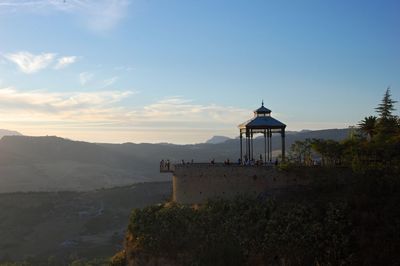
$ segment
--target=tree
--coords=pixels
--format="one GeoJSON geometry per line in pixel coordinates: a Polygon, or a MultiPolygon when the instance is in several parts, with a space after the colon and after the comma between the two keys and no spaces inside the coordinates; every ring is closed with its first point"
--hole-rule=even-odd
{"type": "Polygon", "coordinates": [[[395,136],[399,129],[397,122],[397,116],[393,115],[392,112],[395,111],[394,104],[398,101],[394,101],[391,97],[390,88],[388,88],[381,102],[376,109],[376,110],[379,115],[377,126],[377,135],[380,140],[387,140],[395,136]]]}
{"type": "Polygon", "coordinates": [[[292,144],[291,149],[291,153],[297,163],[308,165],[312,165],[311,150],[311,139],[307,139],[303,141],[296,141],[292,144]]]}
{"type": "Polygon", "coordinates": [[[313,150],[321,155],[322,163],[322,165],[334,165],[341,164],[345,146],[338,142],[333,140],[313,139],[311,142],[311,147],[313,150]]]}
{"type": "Polygon", "coordinates": [[[385,93],[381,103],[379,104],[377,108],[375,108],[378,114],[379,114],[379,118],[382,120],[389,120],[395,117],[395,116],[392,115],[392,112],[396,110],[394,107],[394,104],[398,102],[391,99],[390,87],[388,87],[385,93]]]}
{"type": "Polygon", "coordinates": [[[358,125],[361,131],[365,133],[371,140],[376,131],[377,121],[377,117],[373,116],[368,116],[370,117],[365,117],[358,125]]]}

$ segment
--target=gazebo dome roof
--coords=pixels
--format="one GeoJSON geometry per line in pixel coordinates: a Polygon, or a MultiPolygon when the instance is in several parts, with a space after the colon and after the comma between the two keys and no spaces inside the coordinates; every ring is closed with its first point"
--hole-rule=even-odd
{"type": "MultiPolygon", "coordinates": [[[[264,101],[262,101],[262,106],[254,111],[254,117],[243,123],[238,125],[240,133],[240,160],[243,161],[243,153],[242,140],[244,135],[246,140],[245,143],[245,150],[244,159],[245,165],[252,165],[252,161],[254,164],[254,151],[253,142],[254,144],[253,136],[256,134],[264,134],[264,160],[260,165],[267,165],[267,161],[272,162],[272,133],[280,133],[282,141],[281,140],[282,148],[282,160],[285,160],[285,131],[286,125],[278,120],[271,116],[271,112],[268,108],[264,107],[264,101]]],[[[256,166],[262,161],[262,157],[260,154],[260,160],[257,160],[256,166]]],[[[278,162],[276,159],[276,165],[278,162]]]]}
{"type": "Polygon", "coordinates": [[[256,110],[254,112],[254,117],[251,119],[239,125],[240,130],[241,129],[283,129],[287,126],[286,125],[278,120],[272,117],[271,116],[271,112],[268,108],[264,107],[264,103],[262,100],[262,106],[256,110]]]}
{"type": "Polygon", "coordinates": [[[264,104],[262,101],[262,106],[254,111],[254,113],[261,114],[270,114],[271,112],[271,110],[265,107],[264,108],[264,104]]]}
{"type": "Polygon", "coordinates": [[[286,126],[285,124],[274,118],[270,116],[257,116],[239,125],[239,128],[245,128],[264,129],[270,128],[272,129],[285,128],[286,126]]]}

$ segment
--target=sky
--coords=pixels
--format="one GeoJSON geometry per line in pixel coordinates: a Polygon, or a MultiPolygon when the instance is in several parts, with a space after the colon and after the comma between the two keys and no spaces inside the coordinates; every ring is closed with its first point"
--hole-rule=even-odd
{"type": "Polygon", "coordinates": [[[339,0],[335,1],[299,0],[286,1],[252,0],[28,0],[0,0],[0,128],[18,131],[25,135],[39,136],[54,135],[75,140],[116,143],[141,142],[200,143],[215,135],[234,137],[238,135],[237,125],[251,118],[263,99],[266,107],[272,110],[272,116],[286,124],[288,130],[343,128],[355,125],[366,116],[372,115],[389,85],[394,100],[400,99],[400,1],[339,0]]]}

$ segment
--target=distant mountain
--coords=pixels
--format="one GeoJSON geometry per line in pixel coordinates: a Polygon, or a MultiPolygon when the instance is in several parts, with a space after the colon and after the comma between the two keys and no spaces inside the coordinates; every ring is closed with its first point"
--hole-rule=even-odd
{"type": "MultiPolygon", "coordinates": [[[[182,145],[166,144],[136,144],[132,143],[118,144],[98,144],[129,156],[135,156],[147,161],[153,165],[154,169],[158,170],[158,164],[161,159],[168,159],[173,162],[181,162],[181,160],[199,162],[208,162],[212,159],[221,162],[228,158],[232,161],[238,159],[240,151],[239,139],[229,139],[224,142],[215,144],[206,143],[182,145]]],[[[349,134],[349,129],[329,129],[323,130],[299,132],[286,135],[286,149],[289,150],[291,145],[297,140],[302,140],[310,138],[332,139],[337,141],[345,139],[349,134]]],[[[254,146],[255,154],[263,154],[264,138],[254,139],[254,146]]],[[[281,147],[281,138],[279,134],[274,134],[272,138],[272,149],[278,151],[281,147]]]]}
{"type": "Polygon", "coordinates": [[[13,131],[4,129],[0,129],[0,139],[4,136],[18,136],[22,135],[22,134],[16,131],[13,131]]]}
{"type": "MultiPolygon", "coordinates": [[[[0,140],[0,192],[28,191],[91,190],[142,182],[171,180],[171,174],[159,174],[159,161],[169,159],[172,163],[181,161],[208,162],[213,158],[219,163],[229,158],[232,162],[238,159],[240,152],[239,139],[229,139],[215,144],[207,143],[185,145],[163,144],[150,144],[146,143],[138,144],[131,143],[117,144],[100,144],[75,141],[54,137],[5,136],[0,140]]],[[[303,140],[307,138],[317,138],[339,140],[346,138],[349,134],[349,129],[330,129],[326,130],[292,132],[286,135],[286,149],[289,150],[291,145],[297,140],[303,140]]],[[[254,143],[255,155],[263,154],[264,138],[255,138],[254,143]]],[[[277,134],[272,137],[272,149],[275,150],[274,154],[279,154],[281,145],[281,136],[277,134]]]]}
{"type": "Polygon", "coordinates": [[[49,191],[70,190],[79,191],[118,186],[147,181],[157,181],[169,179],[166,175],[161,175],[148,160],[144,160],[133,155],[126,155],[99,145],[92,143],[73,141],[56,137],[4,136],[0,141],[0,192],[29,191],[49,191]]]}
{"type": "Polygon", "coordinates": [[[213,137],[206,141],[205,143],[210,144],[217,144],[222,143],[226,141],[231,139],[231,138],[224,136],[213,136],[213,137]]]}

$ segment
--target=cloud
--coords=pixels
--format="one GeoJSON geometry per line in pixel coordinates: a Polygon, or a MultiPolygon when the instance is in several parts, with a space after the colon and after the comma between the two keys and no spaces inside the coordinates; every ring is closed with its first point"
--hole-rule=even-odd
{"type": "Polygon", "coordinates": [[[114,77],[107,79],[103,81],[103,88],[113,85],[118,79],[118,78],[119,77],[115,76],[114,77]]]}
{"type": "Polygon", "coordinates": [[[129,0],[65,0],[67,1],[59,0],[0,0],[0,12],[26,12],[40,15],[41,14],[60,12],[66,13],[84,22],[85,26],[94,31],[107,31],[112,29],[118,25],[122,19],[126,16],[127,8],[130,2],[129,0]]]}
{"type": "Polygon", "coordinates": [[[135,68],[131,66],[117,66],[119,67],[115,67],[114,70],[119,71],[127,71],[127,72],[135,70],[135,68]]]}
{"type": "Polygon", "coordinates": [[[57,69],[61,69],[66,67],[71,64],[75,63],[77,58],[76,56],[68,56],[64,57],[58,58],[57,63],[54,68],[57,69]]]}
{"type": "Polygon", "coordinates": [[[44,53],[37,55],[35,55],[25,51],[21,51],[21,52],[5,54],[4,57],[10,61],[16,64],[21,71],[25,73],[30,74],[34,73],[40,70],[45,68],[52,63],[56,55],[53,53],[44,53]]]}
{"type": "Polygon", "coordinates": [[[213,104],[207,105],[196,104],[191,100],[176,96],[169,97],[143,107],[142,111],[136,114],[135,120],[140,119],[144,121],[150,121],[150,123],[158,123],[162,124],[166,121],[165,125],[174,127],[178,126],[190,128],[207,128],[209,129],[221,127],[233,127],[249,118],[249,110],[228,106],[222,106],[213,104]]]}
{"type": "Polygon", "coordinates": [[[197,104],[193,101],[180,97],[170,97],[141,106],[129,105],[123,105],[124,102],[138,93],[132,90],[120,91],[110,90],[106,91],[84,92],[52,92],[44,90],[26,91],[16,89],[12,87],[0,88],[0,121],[2,125],[22,132],[26,134],[43,135],[57,135],[75,139],[94,141],[110,141],[114,142],[131,141],[149,141],[153,142],[168,141],[178,143],[198,142],[207,139],[213,134],[220,134],[234,136],[237,132],[237,124],[249,118],[249,110],[226,106],[197,104]]]}
{"type": "Polygon", "coordinates": [[[98,31],[107,31],[113,28],[125,17],[127,8],[129,2],[125,0],[97,0],[95,5],[93,2],[87,9],[83,9],[82,12],[87,15],[86,19],[86,23],[91,30],[98,31]]]}
{"type": "Polygon", "coordinates": [[[93,79],[94,75],[93,73],[87,72],[83,72],[79,74],[79,80],[81,85],[84,86],[90,81],[93,79]]]}
{"type": "Polygon", "coordinates": [[[0,121],[10,120],[17,121],[37,119],[44,121],[59,121],[63,123],[69,121],[76,121],[88,123],[95,123],[100,121],[117,126],[160,129],[168,129],[185,128],[189,130],[193,128],[210,129],[221,127],[235,127],[238,122],[248,116],[248,110],[225,106],[193,104],[192,101],[177,97],[171,97],[140,107],[121,106],[120,101],[138,93],[134,90],[120,91],[72,92],[23,91],[10,87],[0,88],[0,121]]]}
{"type": "Polygon", "coordinates": [[[110,121],[115,120],[119,113],[120,107],[116,106],[115,104],[135,93],[134,91],[111,91],[89,92],[59,92],[37,91],[21,91],[11,87],[0,89],[0,110],[5,115],[0,115],[1,121],[7,121],[10,119],[16,121],[39,121],[43,122],[54,121],[64,122],[73,121],[87,122],[110,121]]]}

